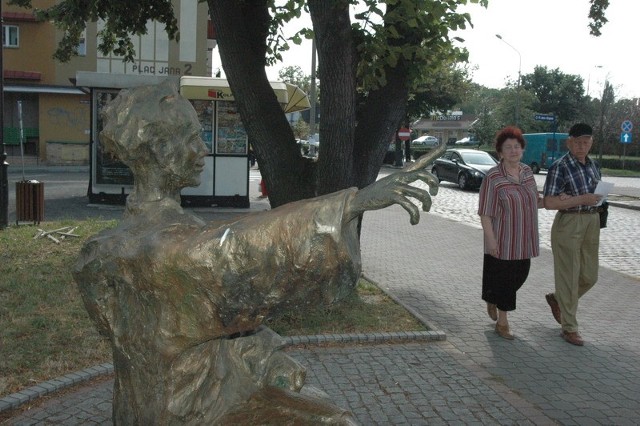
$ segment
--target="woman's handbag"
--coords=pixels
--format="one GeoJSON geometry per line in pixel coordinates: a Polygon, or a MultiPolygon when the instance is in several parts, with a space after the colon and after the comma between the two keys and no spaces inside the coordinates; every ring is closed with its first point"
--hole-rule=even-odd
{"type": "Polygon", "coordinates": [[[600,224],[600,228],[604,228],[607,226],[608,210],[609,205],[607,201],[604,201],[600,207],[598,208],[599,214],[600,224]]]}

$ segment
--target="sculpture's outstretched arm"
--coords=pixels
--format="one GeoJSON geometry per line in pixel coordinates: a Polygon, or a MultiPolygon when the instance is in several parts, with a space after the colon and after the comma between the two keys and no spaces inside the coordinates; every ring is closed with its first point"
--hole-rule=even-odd
{"type": "Polygon", "coordinates": [[[436,195],[438,190],[438,179],[425,169],[434,159],[439,157],[446,147],[443,144],[440,148],[429,154],[421,157],[415,162],[394,173],[383,178],[358,191],[348,203],[345,209],[345,223],[350,221],[357,217],[365,211],[384,208],[394,204],[399,204],[409,213],[411,225],[417,224],[420,217],[418,207],[407,198],[412,196],[421,202],[423,211],[429,211],[432,203],[430,195],[436,195]],[[420,179],[429,186],[429,192],[408,184],[420,179]]]}

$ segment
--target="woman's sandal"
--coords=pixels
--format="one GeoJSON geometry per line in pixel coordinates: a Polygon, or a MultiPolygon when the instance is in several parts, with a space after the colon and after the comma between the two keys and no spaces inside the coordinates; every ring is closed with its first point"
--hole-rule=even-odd
{"type": "Polygon", "coordinates": [[[496,332],[499,336],[508,340],[513,340],[515,336],[511,333],[508,325],[502,325],[496,324],[495,330],[496,332]]]}

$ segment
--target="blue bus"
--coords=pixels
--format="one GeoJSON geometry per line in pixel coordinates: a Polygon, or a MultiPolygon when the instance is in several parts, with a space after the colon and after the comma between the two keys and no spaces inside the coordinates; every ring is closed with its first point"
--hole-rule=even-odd
{"type": "Polygon", "coordinates": [[[523,135],[526,141],[526,146],[522,158],[522,162],[530,166],[534,173],[539,173],[541,169],[548,169],[554,161],[555,161],[567,152],[566,140],[568,137],[568,133],[532,133],[523,135]]]}

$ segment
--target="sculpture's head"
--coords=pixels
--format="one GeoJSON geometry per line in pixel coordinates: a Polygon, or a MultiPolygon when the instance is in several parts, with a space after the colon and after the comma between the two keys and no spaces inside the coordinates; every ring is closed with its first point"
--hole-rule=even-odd
{"type": "Polygon", "coordinates": [[[201,138],[201,125],[194,109],[188,100],[180,96],[174,83],[168,81],[159,85],[138,87],[121,91],[116,98],[107,105],[102,113],[104,127],[100,134],[100,139],[106,151],[114,155],[131,169],[136,179],[146,179],[150,174],[151,170],[160,172],[163,182],[159,183],[174,189],[198,185],[206,154],[206,147],[201,138]]]}

